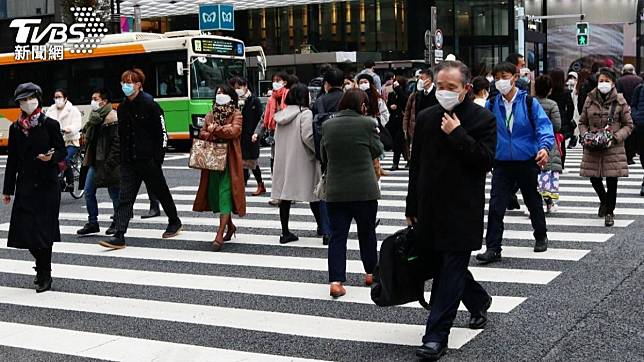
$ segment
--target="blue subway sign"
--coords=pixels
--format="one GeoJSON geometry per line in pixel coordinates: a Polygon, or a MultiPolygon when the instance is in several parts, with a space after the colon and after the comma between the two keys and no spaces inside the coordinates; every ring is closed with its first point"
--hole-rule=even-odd
{"type": "Polygon", "coordinates": [[[230,4],[200,4],[199,11],[199,26],[201,31],[220,30],[225,30],[234,31],[234,5],[230,4]]]}

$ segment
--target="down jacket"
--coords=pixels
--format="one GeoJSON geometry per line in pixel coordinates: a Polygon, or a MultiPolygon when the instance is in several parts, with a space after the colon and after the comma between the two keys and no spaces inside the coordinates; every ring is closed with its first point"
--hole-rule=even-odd
{"type": "Polygon", "coordinates": [[[46,112],[46,116],[59,122],[61,130],[64,131],[63,138],[66,146],[71,146],[80,147],[80,132],[82,125],[82,113],[69,101],[67,101],[62,109],[58,109],[55,105],[48,107],[46,112]]]}
{"type": "MultiPolygon", "coordinates": [[[[552,124],[553,128],[555,134],[561,132],[562,121],[561,116],[557,102],[553,100],[545,98],[536,98],[538,100],[552,124]]],[[[555,143],[549,151],[549,157],[547,165],[542,170],[547,171],[561,172],[563,171],[561,154],[555,140],[555,143]]]]}
{"type": "Polygon", "coordinates": [[[596,130],[603,128],[609,123],[611,104],[616,103],[615,111],[611,125],[614,136],[614,143],[609,149],[598,151],[584,149],[580,170],[580,176],[585,177],[627,177],[629,173],[624,143],[631,133],[633,128],[630,108],[623,96],[613,88],[604,101],[597,89],[590,92],[583,107],[579,123],[579,128],[581,137],[589,131],[596,130]]]}

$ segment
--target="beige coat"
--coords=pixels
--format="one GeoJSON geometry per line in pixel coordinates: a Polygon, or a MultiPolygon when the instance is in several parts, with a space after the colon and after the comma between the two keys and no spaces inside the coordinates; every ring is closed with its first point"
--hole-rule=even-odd
{"type": "Polygon", "coordinates": [[[309,202],[320,201],[314,195],[313,191],[321,176],[320,165],[315,156],[312,122],[313,116],[309,109],[296,106],[288,106],[275,115],[276,126],[275,135],[275,156],[271,198],[279,200],[285,200],[309,202]]]}
{"type": "Polygon", "coordinates": [[[614,136],[614,144],[606,150],[596,151],[584,149],[580,170],[580,176],[585,177],[628,177],[629,173],[624,143],[631,133],[633,128],[630,108],[623,96],[613,89],[604,103],[597,89],[588,94],[579,121],[579,130],[582,137],[586,132],[603,128],[610,122],[608,120],[612,103],[617,102],[613,121],[611,125],[614,136]]]}
{"type": "Polygon", "coordinates": [[[63,138],[65,142],[65,146],[71,146],[80,147],[80,133],[82,121],[82,116],[80,111],[69,101],[67,101],[62,109],[58,109],[55,105],[48,107],[46,112],[46,116],[59,122],[61,130],[64,131],[63,138]]]}

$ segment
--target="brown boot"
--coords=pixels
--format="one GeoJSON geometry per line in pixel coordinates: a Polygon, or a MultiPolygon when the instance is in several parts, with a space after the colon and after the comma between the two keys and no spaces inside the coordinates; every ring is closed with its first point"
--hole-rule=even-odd
{"type": "Polygon", "coordinates": [[[264,183],[262,182],[263,183],[259,183],[257,189],[252,195],[253,196],[259,196],[265,193],[266,191],[266,189],[264,183]]]}
{"type": "Polygon", "coordinates": [[[345,295],[346,294],[346,290],[345,289],[340,282],[332,282],[330,285],[330,295],[334,298],[338,298],[345,295]]]}

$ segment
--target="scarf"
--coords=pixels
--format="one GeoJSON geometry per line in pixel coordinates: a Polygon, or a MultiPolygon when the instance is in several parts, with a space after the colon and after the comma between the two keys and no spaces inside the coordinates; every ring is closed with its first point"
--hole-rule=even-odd
{"type": "Polygon", "coordinates": [[[241,96],[238,97],[238,107],[241,111],[245,105],[246,100],[252,95],[248,89],[245,94],[241,96]]]}
{"type": "Polygon", "coordinates": [[[29,116],[25,116],[25,112],[21,112],[18,122],[20,128],[25,135],[25,136],[29,136],[29,132],[31,128],[38,126],[40,117],[42,111],[40,106],[34,110],[34,112],[29,116]]]}
{"type": "Polygon", "coordinates": [[[235,106],[231,104],[222,105],[218,105],[214,104],[212,108],[213,119],[216,124],[221,126],[225,125],[228,119],[232,113],[236,110],[235,106]]]}
{"type": "Polygon", "coordinates": [[[110,102],[105,105],[97,110],[90,113],[88,120],[83,129],[85,136],[86,141],[90,144],[95,143],[96,131],[100,126],[109,113],[112,111],[112,106],[110,102]]]}
{"type": "Polygon", "coordinates": [[[277,112],[278,102],[282,102],[279,105],[280,109],[285,108],[285,100],[288,90],[284,87],[280,89],[273,91],[270,98],[269,98],[264,117],[264,128],[271,130],[275,130],[276,124],[274,118],[275,113],[277,112]]]}

